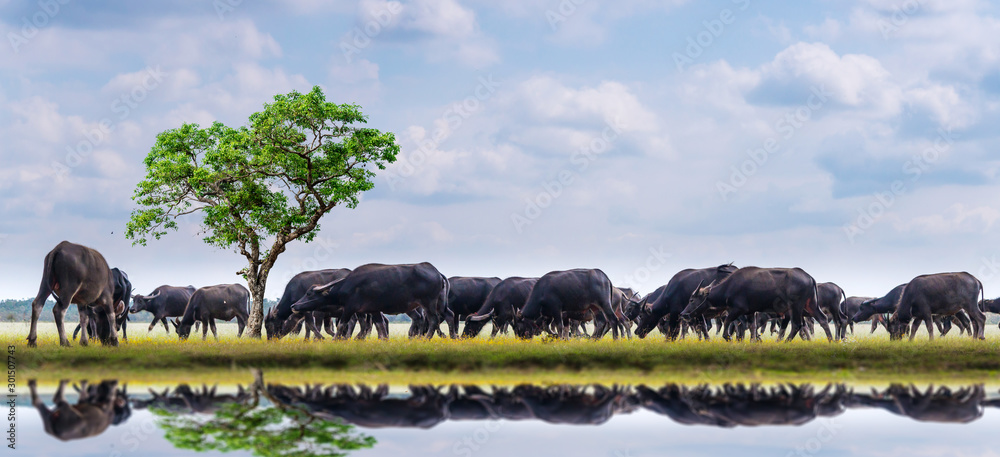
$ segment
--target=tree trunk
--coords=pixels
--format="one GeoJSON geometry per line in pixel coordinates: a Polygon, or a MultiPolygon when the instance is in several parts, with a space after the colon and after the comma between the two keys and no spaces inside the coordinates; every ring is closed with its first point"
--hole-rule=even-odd
{"type": "Polygon", "coordinates": [[[256,281],[247,281],[251,295],[251,300],[248,323],[246,331],[246,335],[251,338],[260,339],[263,322],[263,315],[264,297],[266,286],[266,277],[259,276],[256,281]]]}

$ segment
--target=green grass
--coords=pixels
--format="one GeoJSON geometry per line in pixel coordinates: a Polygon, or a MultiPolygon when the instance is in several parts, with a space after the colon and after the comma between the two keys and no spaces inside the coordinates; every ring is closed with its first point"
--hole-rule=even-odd
{"type": "Polygon", "coordinates": [[[882,381],[981,382],[996,383],[1000,377],[1000,339],[994,326],[985,342],[954,334],[928,342],[925,336],[913,342],[891,342],[882,334],[867,336],[867,326],[843,343],[827,343],[824,338],[810,342],[727,343],[718,338],[706,342],[690,339],[667,344],[657,333],[645,339],[619,340],[521,341],[511,337],[464,339],[406,340],[405,325],[393,325],[391,340],[301,342],[298,338],[275,342],[235,339],[235,325],[220,325],[221,341],[193,339],[181,343],[160,328],[146,334],[145,326],[134,328],[129,342],[115,349],[98,346],[60,348],[52,325],[42,326],[37,349],[24,346],[26,324],[0,324],[0,333],[15,344],[19,376],[52,379],[89,375],[153,381],[215,379],[228,372],[243,378],[249,366],[267,370],[269,379],[384,382],[424,380],[428,382],[517,382],[524,379],[539,382],[625,382],[654,381],[717,382],[777,379],[791,381],[882,381]]]}

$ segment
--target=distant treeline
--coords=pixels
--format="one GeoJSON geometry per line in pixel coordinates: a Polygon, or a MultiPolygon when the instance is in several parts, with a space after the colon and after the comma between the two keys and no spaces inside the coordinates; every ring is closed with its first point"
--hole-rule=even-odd
{"type": "MultiPolygon", "coordinates": [[[[8,299],[0,300],[0,322],[29,322],[31,315],[31,304],[34,298],[25,298],[23,299],[8,299]]],[[[45,304],[40,317],[40,321],[50,322],[54,321],[52,310],[55,303],[53,299],[48,299],[45,304]]],[[[129,322],[151,322],[153,315],[145,311],[135,314],[130,314],[129,322]]],[[[64,320],[76,322],[79,320],[77,306],[70,306],[64,320]]],[[[404,314],[387,317],[391,323],[410,323],[410,318],[404,314]]],[[[277,304],[277,300],[265,299],[264,303],[265,313],[273,306],[277,304]]]]}

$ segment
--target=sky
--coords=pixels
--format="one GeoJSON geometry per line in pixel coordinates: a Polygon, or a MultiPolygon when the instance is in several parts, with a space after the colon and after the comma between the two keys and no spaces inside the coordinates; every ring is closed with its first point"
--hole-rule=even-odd
{"type": "Polygon", "coordinates": [[[128,273],[138,293],[163,284],[200,286],[236,282],[246,260],[234,251],[207,246],[196,214],[181,220],[179,230],[141,248],[123,236],[136,184],[145,176],[143,161],[159,133],[188,123],[242,125],[276,95],[321,86],[330,102],[360,104],[370,127],[394,133],[402,150],[396,163],[379,173],[356,209],[338,208],[324,218],[315,242],[290,246],[272,270],[266,296],[276,299],[291,275],[304,270],[429,261],[447,276],[539,276],[554,269],[602,268],[615,284],[650,292],[681,269],[733,262],[738,266],[802,267],[820,282],[835,281],[850,295],[878,296],[919,274],[967,270],[983,280],[988,297],[1000,294],[1000,147],[1000,4],[968,0],[713,1],[573,0],[246,1],[102,2],[0,0],[0,230],[0,298],[24,298],[36,294],[44,255],[62,239],[88,245],[128,273]]]}

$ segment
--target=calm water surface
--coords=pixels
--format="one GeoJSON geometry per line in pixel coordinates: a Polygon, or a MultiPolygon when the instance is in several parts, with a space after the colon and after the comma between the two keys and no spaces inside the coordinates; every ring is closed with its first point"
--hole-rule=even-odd
{"type": "Polygon", "coordinates": [[[37,391],[39,405],[31,406],[31,395],[21,394],[17,411],[18,454],[63,456],[304,455],[398,456],[405,455],[479,456],[543,455],[592,455],[597,456],[716,455],[765,456],[807,455],[1000,456],[1000,392],[977,385],[944,387],[900,385],[875,390],[838,385],[720,385],[546,386],[524,385],[509,387],[474,386],[284,385],[266,383],[260,375],[252,385],[232,388],[181,385],[138,392],[114,382],[70,383],[64,386],[62,407],[55,408],[53,388],[37,391]]]}

